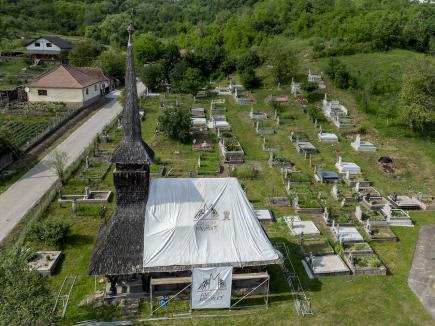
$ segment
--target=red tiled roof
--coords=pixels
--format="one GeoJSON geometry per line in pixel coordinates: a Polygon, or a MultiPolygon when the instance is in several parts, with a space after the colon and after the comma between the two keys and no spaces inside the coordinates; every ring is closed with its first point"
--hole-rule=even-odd
{"type": "Polygon", "coordinates": [[[101,69],[97,68],[84,67],[78,68],[69,67],[61,65],[46,72],[39,76],[28,84],[29,87],[63,88],[83,88],[94,84],[100,81],[109,79],[104,74],[101,69]]]}

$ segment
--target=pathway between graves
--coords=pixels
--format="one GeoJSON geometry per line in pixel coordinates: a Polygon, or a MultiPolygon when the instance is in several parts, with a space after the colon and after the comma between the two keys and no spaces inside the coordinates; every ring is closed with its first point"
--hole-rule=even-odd
{"type": "MultiPolygon", "coordinates": [[[[7,190],[0,195],[0,242],[2,242],[9,233],[31,209],[58,180],[57,176],[50,167],[48,163],[52,153],[50,153],[37,164],[7,190]]],[[[113,99],[102,107],[67,138],[54,149],[68,153],[68,159],[66,164],[66,168],[72,165],[92,143],[96,135],[102,132],[104,128],[114,120],[123,109],[116,99],[119,95],[121,91],[115,91],[106,96],[113,99]]],[[[143,83],[138,83],[138,93],[143,93],[144,87],[143,83]]]]}
{"type": "Polygon", "coordinates": [[[435,252],[434,248],[435,236],[435,225],[425,225],[421,227],[415,251],[412,265],[408,279],[408,284],[423,304],[429,311],[435,319],[435,252]]]}

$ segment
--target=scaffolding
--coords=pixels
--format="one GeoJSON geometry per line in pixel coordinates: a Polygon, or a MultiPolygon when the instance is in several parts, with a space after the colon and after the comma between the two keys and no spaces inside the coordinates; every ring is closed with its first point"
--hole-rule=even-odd
{"type": "MultiPolygon", "coordinates": [[[[185,293],[192,287],[192,277],[172,277],[170,278],[151,278],[150,283],[150,305],[151,317],[156,312],[168,304],[168,303],[181,296],[183,292],[185,293]],[[184,284],[186,285],[178,292],[167,299],[160,301],[157,307],[153,307],[153,292],[154,286],[163,285],[179,285],[184,284]]],[[[233,304],[229,307],[229,311],[240,308],[246,308],[246,306],[239,306],[240,302],[251,296],[254,292],[262,287],[264,288],[264,305],[267,309],[269,298],[269,291],[270,275],[266,272],[260,272],[258,273],[249,273],[233,274],[232,281],[252,280],[257,279],[263,279],[260,283],[245,294],[233,304]]],[[[189,311],[185,313],[177,316],[190,315],[192,312],[191,300],[189,300],[189,311]]]]}
{"type": "Polygon", "coordinates": [[[72,290],[78,276],[73,276],[66,276],[63,281],[59,291],[54,305],[51,311],[51,316],[50,318],[51,322],[55,322],[64,318],[66,313],[66,310],[68,305],[72,290]]]}
{"type": "Polygon", "coordinates": [[[285,277],[289,286],[293,298],[295,303],[295,307],[298,314],[304,316],[309,315],[313,315],[311,307],[311,300],[307,296],[304,290],[301,282],[291,260],[290,253],[287,245],[283,242],[279,242],[276,246],[278,250],[280,250],[284,257],[284,261],[280,265],[281,270],[285,277]],[[286,267],[289,266],[290,270],[286,267]]]}

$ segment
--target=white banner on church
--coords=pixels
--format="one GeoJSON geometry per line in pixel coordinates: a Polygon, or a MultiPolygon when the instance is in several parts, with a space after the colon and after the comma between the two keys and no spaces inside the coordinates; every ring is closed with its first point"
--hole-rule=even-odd
{"type": "Polygon", "coordinates": [[[192,289],[191,293],[192,309],[228,308],[230,307],[231,301],[232,277],[232,266],[227,266],[225,267],[199,268],[194,268],[192,272],[192,289]]]}

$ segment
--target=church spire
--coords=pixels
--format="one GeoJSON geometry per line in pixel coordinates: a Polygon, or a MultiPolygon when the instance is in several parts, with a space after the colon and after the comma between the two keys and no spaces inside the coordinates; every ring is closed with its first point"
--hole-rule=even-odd
{"type": "Polygon", "coordinates": [[[137,82],[136,77],[133,53],[132,40],[132,35],[134,31],[133,25],[130,24],[127,30],[129,34],[127,49],[127,54],[125,78],[125,97],[122,121],[124,136],[119,146],[114,152],[112,156],[112,160],[114,163],[125,164],[147,164],[151,163],[155,153],[149,147],[142,139],[140,120],[138,108],[137,82]]]}

